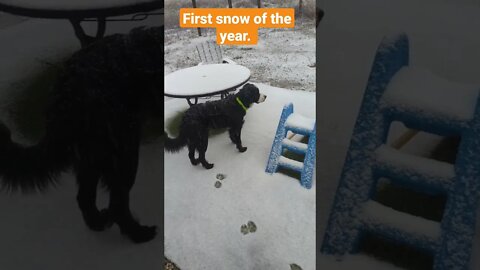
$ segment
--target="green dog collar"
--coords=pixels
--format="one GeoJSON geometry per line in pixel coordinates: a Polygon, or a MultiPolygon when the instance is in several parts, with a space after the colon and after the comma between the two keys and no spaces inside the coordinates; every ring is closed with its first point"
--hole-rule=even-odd
{"type": "Polygon", "coordinates": [[[236,100],[239,105],[246,111],[247,111],[247,107],[243,104],[239,98],[240,97],[236,97],[236,100]]]}

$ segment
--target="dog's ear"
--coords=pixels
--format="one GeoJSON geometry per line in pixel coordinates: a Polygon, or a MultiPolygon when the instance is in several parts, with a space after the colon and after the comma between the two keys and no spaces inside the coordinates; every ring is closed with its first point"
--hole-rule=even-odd
{"type": "Polygon", "coordinates": [[[236,94],[239,97],[243,100],[243,98],[245,98],[247,86],[249,84],[246,84],[241,87],[243,88],[240,88],[236,94]]]}
{"type": "Polygon", "coordinates": [[[250,83],[246,83],[242,88],[243,91],[243,89],[248,90],[253,90],[257,88],[255,85],[250,83]]]}
{"type": "Polygon", "coordinates": [[[242,96],[246,95],[246,92],[250,89],[251,89],[253,85],[249,83],[246,83],[246,85],[245,83],[239,91],[238,94],[241,94],[242,96]]]}
{"type": "Polygon", "coordinates": [[[257,101],[259,97],[259,90],[255,85],[248,83],[247,82],[240,90],[238,94],[242,101],[248,106],[253,103],[257,101]]]}

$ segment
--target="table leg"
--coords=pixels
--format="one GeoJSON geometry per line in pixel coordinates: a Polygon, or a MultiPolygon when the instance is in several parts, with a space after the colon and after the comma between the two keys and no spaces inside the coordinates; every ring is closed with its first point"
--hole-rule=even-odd
{"type": "Polygon", "coordinates": [[[190,99],[191,98],[187,98],[187,102],[189,105],[190,106],[196,105],[198,102],[198,98],[196,97],[195,96],[193,104],[190,99]]]}
{"type": "Polygon", "coordinates": [[[221,99],[224,99],[230,96],[232,94],[229,92],[224,92],[222,93],[221,94],[221,99]]]}
{"type": "Polygon", "coordinates": [[[80,41],[82,47],[85,47],[93,42],[102,38],[103,38],[106,30],[106,21],[105,17],[100,17],[98,18],[97,19],[97,32],[95,36],[93,37],[86,34],[82,26],[81,25],[82,20],[83,22],[83,18],[71,18],[70,21],[74,29],[75,34],[76,36],[80,41]]]}

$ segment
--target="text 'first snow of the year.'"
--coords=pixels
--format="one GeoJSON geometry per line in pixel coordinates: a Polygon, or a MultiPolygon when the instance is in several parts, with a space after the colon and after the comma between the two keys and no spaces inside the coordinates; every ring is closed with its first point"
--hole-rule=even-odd
{"type": "Polygon", "coordinates": [[[258,40],[258,27],[271,28],[294,28],[294,10],[290,8],[268,8],[252,9],[248,8],[230,9],[204,8],[206,9],[194,8],[182,8],[180,11],[180,26],[185,27],[216,28],[217,32],[217,44],[240,45],[247,45],[256,44],[258,40]]]}
{"type": "MultiPolygon", "coordinates": [[[[239,15],[230,16],[215,16],[215,23],[219,25],[225,24],[228,25],[237,25],[241,24],[246,25],[250,23],[251,16],[237,16],[239,15]]],[[[194,24],[213,25],[213,14],[203,15],[195,15],[195,13],[183,13],[183,22],[187,24],[189,23],[194,24]]],[[[293,18],[289,16],[282,17],[278,12],[274,14],[270,14],[269,18],[272,24],[291,24],[293,18]]],[[[267,16],[267,12],[263,12],[262,16],[255,16],[253,19],[254,23],[258,25],[262,24],[266,24],[267,16]]]]}

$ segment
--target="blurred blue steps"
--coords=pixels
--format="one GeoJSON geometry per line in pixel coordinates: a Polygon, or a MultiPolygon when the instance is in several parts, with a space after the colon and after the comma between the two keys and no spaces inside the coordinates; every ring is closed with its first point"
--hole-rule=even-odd
{"type": "Polygon", "coordinates": [[[321,249],[321,253],[339,256],[358,252],[363,234],[371,234],[380,236],[398,245],[405,245],[430,253],[433,257],[433,270],[469,269],[480,195],[480,106],[478,86],[451,82],[439,77],[428,71],[409,66],[409,46],[408,37],[404,34],[392,37],[384,38],[377,50],[347,154],[326,229],[321,249]],[[444,136],[459,136],[461,140],[457,154],[455,164],[451,164],[405,153],[386,144],[391,124],[394,120],[403,123],[406,127],[444,136]],[[387,178],[393,183],[405,185],[425,193],[436,192],[442,194],[447,198],[442,219],[438,222],[396,210],[374,200],[378,183],[381,178],[387,178]]]}

